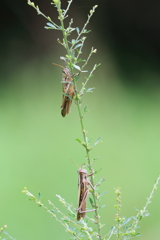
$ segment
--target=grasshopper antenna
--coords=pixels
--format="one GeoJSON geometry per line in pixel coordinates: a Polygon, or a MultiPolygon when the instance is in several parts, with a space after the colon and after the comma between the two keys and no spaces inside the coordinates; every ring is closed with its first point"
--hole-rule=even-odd
{"type": "Polygon", "coordinates": [[[78,167],[76,168],[81,168],[71,159],[70,160],[78,167]]]}
{"type": "MultiPolygon", "coordinates": [[[[72,159],[70,159],[78,168],[79,170],[80,168],[72,159]]],[[[83,165],[86,165],[84,162],[81,166],[81,169],[83,165]]]]}
{"type": "Polygon", "coordinates": [[[63,68],[64,70],[64,67],[58,64],[54,63],[52,63],[52,64],[63,68]]]}

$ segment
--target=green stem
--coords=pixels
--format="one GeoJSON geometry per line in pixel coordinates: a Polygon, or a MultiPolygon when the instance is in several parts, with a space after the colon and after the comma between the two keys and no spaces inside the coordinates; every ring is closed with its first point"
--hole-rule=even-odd
{"type": "MultiPolygon", "coordinates": [[[[80,120],[81,128],[82,131],[85,144],[86,153],[88,164],[88,166],[91,174],[93,171],[93,167],[92,169],[91,161],[88,148],[88,144],[86,134],[87,133],[84,127],[83,118],[81,111],[79,100],[78,92],[76,91],[75,90],[75,94],[78,111],[80,120]]],[[[74,76],[73,61],[69,47],[67,39],[66,32],[64,26],[62,11],[59,4],[57,10],[58,10],[60,22],[62,27],[62,31],[64,42],[66,47],[67,53],[70,58],[70,65],[69,63],[70,70],[73,76],[73,82],[75,89],[77,89],[76,82],[76,80],[74,76]]],[[[102,240],[100,222],[100,218],[98,210],[98,205],[96,197],[96,193],[94,189],[92,193],[94,205],[96,210],[95,211],[95,215],[97,227],[98,229],[99,239],[102,240]]],[[[92,175],[91,177],[91,182],[94,187],[94,180],[92,175]]]]}

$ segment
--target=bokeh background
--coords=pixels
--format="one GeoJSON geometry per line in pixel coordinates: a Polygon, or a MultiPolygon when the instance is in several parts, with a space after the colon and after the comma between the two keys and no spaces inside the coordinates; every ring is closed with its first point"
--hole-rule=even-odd
{"type": "MultiPolygon", "coordinates": [[[[22,189],[26,187],[37,196],[40,190],[44,203],[49,199],[64,210],[55,195],[59,194],[76,207],[77,203],[77,170],[70,160],[71,158],[79,165],[84,162],[85,154],[84,149],[74,140],[82,137],[79,124],[76,106],[72,106],[71,114],[62,119],[60,112],[61,100],[61,69],[51,64],[53,62],[63,65],[59,57],[65,54],[64,50],[57,42],[57,38],[61,38],[61,32],[43,29],[46,21],[42,16],[38,16],[35,10],[27,5],[26,1],[16,1],[2,0],[0,11],[1,24],[0,53],[0,63],[1,67],[0,76],[1,85],[0,92],[0,207],[0,226],[9,225],[7,230],[16,240],[68,239],[64,229],[42,209],[28,200],[27,196],[21,193],[22,189]]],[[[82,27],[86,19],[87,14],[94,4],[99,5],[88,27],[92,30],[89,34],[83,53],[86,57],[92,45],[98,49],[97,54],[92,57],[88,69],[92,69],[93,63],[102,63],[101,67],[98,68],[88,86],[96,88],[93,94],[89,93],[85,96],[82,105],[87,105],[89,110],[84,119],[88,135],[93,138],[93,142],[102,135],[103,142],[90,153],[92,157],[102,156],[96,163],[95,167],[97,170],[102,169],[96,179],[105,176],[106,180],[101,186],[100,191],[108,190],[101,202],[107,206],[102,212],[102,222],[107,223],[103,232],[107,232],[114,223],[114,217],[116,212],[114,208],[115,200],[114,188],[120,186],[122,190],[122,216],[128,217],[136,214],[135,207],[139,209],[143,207],[155,181],[160,172],[160,41],[160,2],[153,0],[130,1],[126,0],[91,0],[75,0],[69,12],[69,18],[74,17],[74,26],[82,27]]],[[[160,189],[158,189],[149,208],[150,216],[142,221],[139,231],[142,235],[139,239],[143,240],[160,239],[160,210],[159,206],[160,198],[160,189]]],[[[57,22],[57,16],[56,9],[50,4],[50,0],[35,0],[43,12],[57,22]]],[[[63,0],[62,4],[65,9],[67,1],[63,0]]]]}

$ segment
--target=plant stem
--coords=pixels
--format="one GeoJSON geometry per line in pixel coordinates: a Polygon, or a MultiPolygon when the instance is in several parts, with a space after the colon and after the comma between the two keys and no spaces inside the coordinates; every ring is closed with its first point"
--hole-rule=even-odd
{"type": "MultiPolygon", "coordinates": [[[[88,144],[86,135],[87,133],[84,127],[83,118],[81,111],[79,102],[77,102],[77,106],[79,114],[80,120],[81,128],[83,135],[84,141],[86,145],[85,150],[86,148],[86,153],[88,164],[88,166],[91,174],[93,171],[93,170],[90,157],[88,148],[88,144]]],[[[94,189],[92,194],[93,198],[94,204],[96,210],[95,211],[95,217],[97,220],[96,222],[97,224],[99,236],[99,239],[102,239],[101,236],[100,218],[99,216],[98,209],[98,207],[97,209],[98,205],[96,197],[96,193],[94,189]]],[[[91,175],[91,182],[94,187],[94,182],[93,175],[91,175]]]]}
{"type": "MultiPolygon", "coordinates": [[[[79,99],[79,95],[77,91],[75,91],[75,94],[76,100],[79,116],[81,127],[82,132],[85,144],[86,154],[87,159],[88,163],[88,166],[91,174],[93,171],[93,170],[89,153],[87,138],[86,136],[87,132],[84,127],[83,118],[81,111],[79,99]]],[[[65,45],[65,47],[67,51],[68,56],[70,56],[70,62],[69,64],[70,70],[72,74],[73,78],[73,82],[75,89],[77,89],[76,84],[76,78],[74,77],[73,60],[71,56],[71,53],[69,48],[66,34],[64,26],[63,18],[62,13],[62,9],[61,11],[60,4],[57,8],[59,15],[60,22],[62,27],[62,32],[65,45]]],[[[99,237],[100,240],[102,240],[100,222],[100,217],[98,211],[98,205],[96,197],[96,193],[94,189],[92,193],[93,199],[93,200],[95,208],[95,216],[96,220],[95,222],[97,225],[99,237]]],[[[92,174],[91,176],[91,182],[94,187],[94,182],[92,174]]]]}

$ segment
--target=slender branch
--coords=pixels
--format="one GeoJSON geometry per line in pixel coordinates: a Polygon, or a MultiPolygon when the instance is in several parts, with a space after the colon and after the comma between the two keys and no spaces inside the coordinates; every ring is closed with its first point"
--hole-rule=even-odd
{"type": "Polygon", "coordinates": [[[68,5],[66,9],[63,14],[64,16],[64,18],[69,9],[72,2],[72,0],[70,0],[69,2],[68,0],[68,5]]]}
{"type": "MultiPolygon", "coordinates": [[[[7,235],[7,238],[5,238],[5,239],[8,239],[8,238],[13,240],[17,240],[8,234],[5,230],[7,228],[7,225],[4,225],[3,227],[0,228],[0,235],[1,233],[4,233],[5,235],[7,235]]],[[[1,239],[1,236],[0,239],[1,239]]],[[[4,239],[4,238],[3,239],[4,239]]]]}
{"type": "Polygon", "coordinates": [[[37,14],[41,15],[55,26],[55,28],[53,29],[57,30],[61,30],[57,24],[53,22],[49,16],[48,17],[40,11],[39,7],[37,6],[39,5],[35,6],[34,2],[32,2],[29,0],[27,0],[28,5],[34,8],[37,12],[37,14]]]}
{"type": "Polygon", "coordinates": [[[83,66],[80,68],[82,69],[86,66],[93,53],[96,53],[97,49],[94,49],[92,46],[91,51],[83,66]]]}
{"type": "Polygon", "coordinates": [[[84,41],[86,40],[86,37],[82,37],[82,41],[81,42],[82,44],[80,48],[79,49],[78,53],[76,57],[78,59],[80,55],[81,53],[82,55],[82,49],[84,45],[84,41]]]}
{"type": "MultiPolygon", "coordinates": [[[[87,138],[86,133],[87,135],[87,133],[84,126],[83,117],[81,111],[79,99],[79,95],[77,91],[75,91],[75,96],[78,110],[80,122],[82,132],[84,141],[85,142],[86,156],[88,162],[88,166],[91,174],[93,171],[93,167],[92,169],[91,161],[89,153],[87,138]]],[[[64,42],[66,47],[67,53],[70,58],[69,66],[72,74],[73,76],[73,83],[75,87],[75,89],[77,89],[76,82],[76,77],[74,77],[73,60],[71,54],[71,49],[69,49],[66,32],[65,31],[63,19],[64,19],[62,16],[62,11],[59,4],[59,6],[57,6],[57,8],[59,15],[60,22],[62,27],[62,32],[64,40],[64,42]]],[[[95,211],[95,216],[96,220],[95,222],[97,225],[99,237],[100,240],[102,239],[101,234],[100,219],[98,209],[98,205],[96,197],[96,193],[94,189],[92,193],[94,205],[96,210],[95,211]]],[[[84,30],[89,21],[89,20],[92,15],[93,14],[91,14],[83,28],[81,32],[81,34],[84,30]]],[[[92,185],[95,185],[94,182],[93,176],[91,176],[91,181],[92,185]]]]}
{"type": "Polygon", "coordinates": [[[136,219],[133,224],[133,226],[136,228],[137,227],[139,222],[143,216],[147,211],[147,208],[150,203],[151,203],[151,199],[152,199],[155,192],[159,183],[160,179],[160,175],[159,175],[155,183],[149,196],[147,199],[147,201],[145,205],[142,210],[138,211],[136,218],[136,219]]]}
{"type": "Polygon", "coordinates": [[[80,95],[82,95],[84,90],[85,90],[85,86],[86,86],[93,73],[95,70],[100,64],[96,65],[98,64],[95,64],[89,75],[86,79],[85,83],[83,85],[80,91],[80,95]]]}
{"type": "MultiPolygon", "coordinates": [[[[81,31],[78,35],[75,41],[75,44],[84,32],[85,34],[85,30],[87,29],[85,29],[88,24],[90,20],[90,19],[95,11],[95,10],[98,6],[99,5],[95,5],[91,11],[90,9],[90,15],[89,13],[88,18],[81,31]]],[[[73,45],[70,50],[72,50],[74,45],[73,43],[73,45]]]]}

